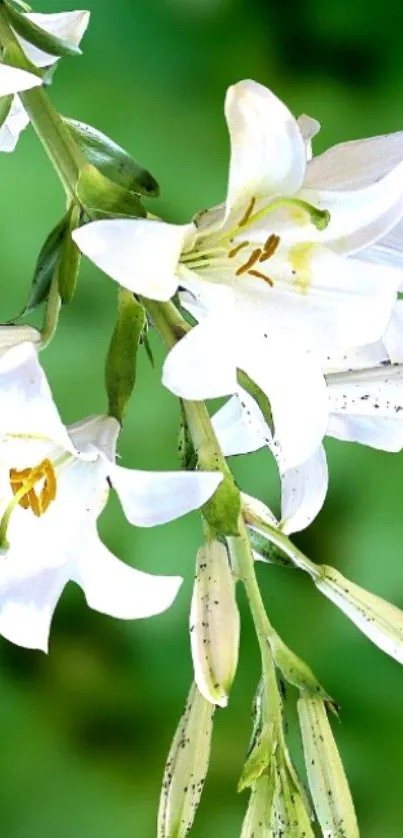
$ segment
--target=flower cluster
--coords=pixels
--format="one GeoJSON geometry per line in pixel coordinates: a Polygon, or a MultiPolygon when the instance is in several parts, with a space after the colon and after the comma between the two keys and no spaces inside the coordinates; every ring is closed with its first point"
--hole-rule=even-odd
{"type": "Polygon", "coordinates": [[[373,642],[398,661],[403,662],[403,613],[345,578],[335,568],[314,564],[296,548],[288,536],[309,526],[325,502],[329,477],[323,441],[327,435],[396,453],[403,448],[403,260],[403,133],[343,143],[313,158],[311,144],[320,124],[306,115],[297,119],[271,91],[254,81],[240,81],[228,89],[224,105],[231,146],[227,194],[221,205],[199,212],[187,225],[172,224],[145,211],[140,199],[157,194],[157,182],[119,146],[96,129],[59,116],[45,96],[51,68],[62,55],[75,55],[88,23],[88,12],[40,15],[27,12],[20,0],[5,0],[0,7],[0,151],[13,151],[22,129],[31,121],[68,194],[68,211],[43,245],[24,315],[45,304],[42,330],[16,323],[0,327],[0,633],[14,643],[46,651],[53,610],[70,579],[82,588],[90,608],[128,620],[157,614],[172,605],[181,581],[178,577],[155,577],[117,560],[98,538],[97,520],[114,488],[128,522],[136,526],[155,527],[200,507],[204,540],[198,551],[189,630],[195,680],[166,765],[158,821],[158,838],[184,838],[192,825],[208,767],[215,706],[226,707],[238,662],[240,618],[236,597],[238,582],[245,587],[261,653],[262,675],[254,708],[255,726],[239,787],[252,792],[241,836],[312,836],[312,809],[293,764],[288,744],[279,679],[298,690],[298,712],[313,807],[324,836],[358,837],[356,814],[326,712],[338,708],[311,671],[280,638],[266,614],[254,570],[255,558],[308,572],[317,590],[339,607],[373,642]],[[118,312],[106,362],[107,413],[64,426],[38,358],[56,334],[61,306],[73,302],[82,253],[118,284],[118,312]],[[149,346],[149,330],[157,331],[167,347],[161,382],[180,400],[181,426],[179,450],[182,468],[175,472],[142,472],[116,464],[116,447],[127,404],[135,389],[137,355],[149,346]],[[225,458],[268,447],[277,462],[281,487],[280,520],[259,500],[242,494],[225,458]],[[203,401],[224,396],[225,404],[212,416],[203,401]]]}

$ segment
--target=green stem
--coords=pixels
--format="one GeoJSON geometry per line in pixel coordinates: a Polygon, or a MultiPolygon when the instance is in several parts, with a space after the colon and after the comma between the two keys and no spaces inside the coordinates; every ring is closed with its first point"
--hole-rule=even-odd
{"type": "Polygon", "coordinates": [[[322,575],[321,567],[314,563],[299,550],[290,540],[287,535],[263,521],[258,515],[254,515],[251,510],[244,507],[243,512],[246,524],[265,534],[269,542],[279,549],[280,552],[286,555],[294,566],[308,573],[314,581],[319,579],[322,575]]]}
{"type": "MultiPolygon", "coordinates": [[[[84,157],[72,139],[60,116],[53,107],[43,88],[38,87],[26,91],[22,91],[19,95],[24,106],[36,131],[68,194],[75,196],[79,172],[86,162],[84,157]]],[[[38,76],[38,70],[27,58],[14,33],[9,24],[5,9],[0,4],[0,45],[12,55],[13,64],[18,67],[38,76]]]]}

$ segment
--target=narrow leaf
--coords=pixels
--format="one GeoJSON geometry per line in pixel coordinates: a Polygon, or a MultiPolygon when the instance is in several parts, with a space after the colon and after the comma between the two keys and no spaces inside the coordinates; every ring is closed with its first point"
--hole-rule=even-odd
{"type": "Polygon", "coordinates": [[[138,164],[126,151],[107,136],[93,127],[77,121],[65,118],[64,121],[77,144],[79,145],[87,160],[91,164],[110,180],[131,192],[151,197],[159,195],[159,188],[157,182],[148,171],[138,164]]]}
{"type": "Polygon", "coordinates": [[[69,56],[76,56],[81,54],[80,48],[76,45],[47,32],[31,20],[24,14],[20,13],[12,4],[6,2],[5,6],[7,15],[13,28],[23,39],[32,44],[39,49],[51,55],[60,57],[69,56]]]}
{"type": "Polygon", "coordinates": [[[69,212],[51,232],[47,238],[39,254],[35,268],[30,293],[27,304],[21,316],[31,313],[42,303],[47,299],[52,280],[54,275],[66,232],[69,222],[69,212]]]}
{"type": "Polygon", "coordinates": [[[288,647],[274,629],[268,640],[276,665],[281,671],[283,676],[287,682],[292,684],[299,689],[302,694],[306,693],[321,698],[330,705],[336,707],[335,703],[323,688],[308,665],[303,661],[288,647]]]}
{"type": "Polygon", "coordinates": [[[137,356],[140,339],[146,321],[146,317],[144,309],[131,292],[120,287],[118,291],[118,313],[106,360],[105,377],[109,408],[109,415],[114,416],[118,421],[122,422],[127,405],[135,385],[136,375],[137,356]]]}
{"type": "Polygon", "coordinates": [[[79,225],[80,219],[80,208],[76,205],[72,205],[71,209],[68,215],[68,220],[57,264],[59,293],[63,304],[68,305],[72,300],[75,294],[81,259],[81,254],[71,235],[72,231],[79,225]]]}
{"type": "Polygon", "coordinates": [[[323,701],[309,696],[304,696],[298,700],[298,711],[303,741],[305,761],[311,793],[324,838],[359,838],[359,832],[353,803],[341,760],[333,736],[323,701]]]}
{"type": "Polygon", "coordinates": [[[227,536],[234,536],[238,535],[238,524],[241,505],[240,494],[231,476],[226,475],[213,496],[202,508],[203,514],[210,527],[213,534],[219,534],[227,536]]]}

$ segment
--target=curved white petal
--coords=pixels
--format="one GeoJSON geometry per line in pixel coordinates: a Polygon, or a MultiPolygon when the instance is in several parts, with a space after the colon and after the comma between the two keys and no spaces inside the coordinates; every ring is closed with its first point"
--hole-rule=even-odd
{"type": "MultiPolygon", "coordinates": [[[[359,253],[357,257],[380,263],[380,264],[403,269],[403,221],[399,221],[395,227],[379,240],[373,243],[370,247],[366,248],[359,253]]],[[[403,287],[403,280],[398,290],[402,291],[403,287]]]]}
{"type": "Polygon", "coordinates": [[[211,314],[195,327],[170,350],[163,367],[163,384],[178,396],[191,400],[201,400],[235,393],[237,387],[236,370],[236,362],[234,344],[236,338],[230,324],[231,310],[216,314],[211,314]]]}
{"type": "Polygon", "coordinates": [[[19,97],[15,95],[13,103],[7,118],[0,130],[0,152],[12,152],[16,147],[20,134],[29,124],[29,117],[23,106],[19,97]]]}
{"type": "Polygon", "coordinates": [[[10,434],[15,437],[24,435],[35,436],[41,439],[47,438],[60,445],[67,450],[74,450],[66,429],[61,420],[44,373],[40,365],[34,345],[28,341],[10,348],[0,356],[0,396],[2,408],[0,412],[0,434],[10,434]]]}
{"type": "Polygon", "coordinates": [[[253,398],[241,388],[238,388],[238,394],[229,399],[225,405],[216,412],[212,419],[212,423],[224,456],[240,455],[258,450],[266,445],[272,446],[271,434],[262,414],[253,398]]]}
{"type": "Polygon", "coordinates": [[[357,442],[390,451],[396,451],[401,449],[403,442],[403,365],[380,366],[371,370],[362,370],[332,375],[328,377],[329,408],[331,415],[328,429],[328,433],[340,439],[357,442]]]}
{"type": "Polygon", "coordinates": [[[281,529],[288,534],[305,529],[314,520],[324,504],[328,486],[328,473],[326,455],[323,446],[320,446],[310,459],[296,468],[285,471],[281,475],[282,512],[281,529]]]}
{"type": "Polygon", "coordinates": [[[177,225],[143,219],[97,220],[74,231],[73,238],[80,250],[98,267],[121,285],[129,290],[153,299],[166,301],[176,292],[178,284],[176,273],[181,252],[187,239],[193,235],[194,229],[193,225],[177,225]]]}
{"type": "Polygon", "coordinates": [[[119,423],[114,417],[103,415],[89,417],[68,427],[69,434],[77,450],[81,452],[93,451],[95,449],[99,452],[111,462],[114,463],[116,458],[116,447],[120,429],[119,423]]]}
{"type": "Polygon", "coordinates": [[[290,246],[280,246],[270,261],[270,274],[274,283],[272,288],[260,280],[245,276],[236,291],[239,303],[256,323],[259,319],[266,324],[266,333],[277,332],[290,335],[290,340],[302,339],[309,348],[323,351],[329,354],[340,348],[357,346],[375,342],[383,335],[389,321],[401,278],[401,272],[395,269],[336,254],[329,249],[310,242],[303,242],[290,246]]]}
{"type": "Polygon", "coordinates": [[[314,157],[308,164],[304,185],[314,188],[323,189],[361,189],[374,183],[382,178],[403,160],[403,131],[395,133],[341,143],[332,147],[321,154],[314,157]]]}
{"type": "Polygon", "coordinates": [[[312,118],[305,114],[303,114],[298,117],[297,122],[306,146],[306,158],[309,162],[312,158],[312,139],[317,135],[320,130],[320,123],[316,119],[312,118]]]}
{"type": "Polygon", "coordinates": [[[83,590],[89,607],[108,615],[121,619],[145,618],[165,611],[174,601],[182,581],[181,577],[154,576],[135,569],[125,564],[115,557],[102,543],[99,539],[93,538],[87,545],[70,576],[83,590]]]}
{"type": "Polygon", "coordinates": [[[313,238],[341,253],[353,253],[369,246],[386,235],[403,217],[403,160],[384,177],[364,188],[348,191],[304,188],[299,195],[309,203],[321,209],[327,209],[330,213],[330,222],[324,231],[315,230],[313,238]]]}
{"type": "Polygon", "coordinates": [[[392,315],[385,333],[382,339],[388,358],[394,363],[403,363],[403,300],[398,300],[393,310],[392,315]]]}
{"type": "Polygon", "coordinates": [[[246,210],[252,196],[256,198],[270,196],[277,194],[291,195],[301,187],[304,178],[306,161],[305,144],[300,130],[295,119],[285,105],[268,89],[254,81],[244,80],[228,88],[225,104],[225,111],[231,142],[231,158],[227,202],[227,212],[235,207],[246,210]]]}
{"type": "MultiPolygon", "coordinates": [[[[49,14],[39,13],[27,13],[26,17],[46,32],[59,38],[67,41],[78,47],[88,26],[90,15],[89,11],[78,10],[76,11],[49,14]]],[[[47,67],[52,65],[58,61],[60,57],[47,53],[31,44],[21,37],[16,32],[16,36],[20,42],[29,60],[38,67],[47,67]]]]}
{"type": "Polygon", "coordinates": [[[10,95],[42,85],[42,79],[35,75],[24,70],[5,64],[0,64],[0,96],[6,96],[10,95]]]}
{"type": "Polygon", "coordinates": [[[275,430],[274,445],[280,451],[284,468],[295,467],[311,457],[321,443],[326,431],[328,417],[327,394],[325,381],[318,364],[308,353],[278,335],[274,335],[263,340],[251,335],[249,340],[244,342],[239,349],[239,365],[266,394],[271,406],[275,430]]]}
{"type": "Polygon", "coordinates": [[[401,451],[403,447],[403,421],[395,419],[367,417],[345,414],[332,414],[329,419],[327,435],[346,442],[353,442],[393,453],[401,451]]]}
{"type": "Polygon", "coordinates": [[[1,556],[0,587],[0,634],[12,643],[26,648],[47,651],[51,621],[57,603],[68,580],[65,569],[48,568],[29,574],[25,566],[22,576],[20,573],[18,563],[12,560],[17,557],[11,556],[1,556]]]}
{"type": "Polygon", "coordinates": [[[110,472],[110,479],[118,495],[127,519],[131,524],[142,527],[150,527],[171,521],[201,507],[214,493],[222,479],[222,474],[217,472],[151,472],[128,469],[116,465],[110,472]]]}
{"type": "Polygon", "coordinates": [[[351,372],[374,367],[378,367],[389,362],[389,357],[385,347],[383,341],[379,341],[354,348],[344,349],[326,356],[324,360],[323,370],[325,374],[331,378],[332,374],[336,373],[351,372]]]}

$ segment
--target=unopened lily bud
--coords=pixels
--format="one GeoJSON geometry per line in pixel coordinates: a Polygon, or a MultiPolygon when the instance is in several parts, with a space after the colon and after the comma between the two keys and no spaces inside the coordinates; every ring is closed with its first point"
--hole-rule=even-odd
{"type": "Polygon", "coordinates": [[[251,792],[248,807],[242,827],[241,838],[267,838],[271,835],[269,828],[271,813],[271,808],[274,791],[274,784],[271,772],[267,772],[258,779],[251,792]]]}
{"type": "Polygon", "coordinates": [[[315,581],[316,587],[339,608],[343,611],[370,640],[386,653],[402,664],[403,660],[403,611],[390,603],[358,586],[348,580],[332,567],[321,566],[322,573],[315,581]]]}
{"type": "Polygon", "coordinates": [[[222,707],[227,705],[229,692],[236,671],[239,651],[240,621],[235,592],[235,582],[229,562],[227,550],[223,543],[214,540],[204,545],[198,552],[196,563],[196,575],[191,608],[190,619],[191,648],[196,682],[201,694],[209,701],[222,707]]]}
{"type": "Polygon", "coordinates": [[[309,811],[298,783],[295,782],[294,771],[291,772],[284,755],[280,752],[273,762],[274,790],[272,802],[270,824],[271,830],[267,835],[280,836],[287,836],[287,838],[314,838],[309,811]]]}
{"type": "Polygon", "coordinates": [[[298,711],[303,741],[305,760],[310,789],[324,838],[359,838],[358,826],[351,796],[341,760],[333,737],[323,700],[309,696],[304,696],[298,700],[298,711]]]}
{"type": "Polygon", "coordinates": [[[169,753],[165,769],[159,807],[157,838],[185,838],[192,826],[202,792],[209,763],[214,711],[214,707],[204,699],[194,684],[190,692],[184,713],[177,728],[169,753]]]}

